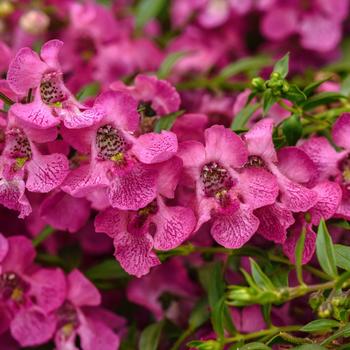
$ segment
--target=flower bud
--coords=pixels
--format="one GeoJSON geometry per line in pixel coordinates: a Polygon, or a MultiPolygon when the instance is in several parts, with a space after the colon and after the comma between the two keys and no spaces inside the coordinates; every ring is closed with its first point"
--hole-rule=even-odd
{"type": "Polygon", "coordinates": [[[34,35],[38,35],[44,33],[47,29],[51,20],[49,18],[44,12],[36,10],[32,10],[22,15],[19,22],[22,29],[28,33],[34,35]]]}
{"type": "Polygon", "coordinates": [[[209,340],[204,342],[198,347],[198,349],[203,350],[220,350],[220,345],[217,341],[213,340],[209,340]]]}
{"type": "Polygon", "coordinates": [[[251,83],[253,87],[260,91],[263,91],[265,88],[265,83],[264,79],[263,79],[260,77],[256,77],[252,79],[251,83]]]}
{"type": "Polygon", "coordinates": [[[322,293],[316,292],[317,293],[312,293],[309,298],[309,304],[313,310],[319,309],[318,308],[322,303],[324,301],[324,297],[322,293]]]}
{"type": "Polygon", "coordinates": [[[324,302],[319,308],[318,312],[318,316],[321,318],[327,318],[331,315],[332,311],[332,307],[329,302],[324,302]]]}
{"type": "Polygon", "coordinates": [[[281,74],[278,72],[272,72],[270,76],[270,79],[273,80],[281,80],[282,78],[281,74]]]}

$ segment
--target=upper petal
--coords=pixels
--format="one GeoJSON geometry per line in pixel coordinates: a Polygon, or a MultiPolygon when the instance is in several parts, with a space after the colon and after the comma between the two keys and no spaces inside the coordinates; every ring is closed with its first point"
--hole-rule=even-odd
{"type": "Polygon", "coordinates": [[[113,208],[109,208],[99,212],[96,217],[94,223],[96,232],[102,232],[107,234],[112,237],[113,237],[120,232],[124,232],[126,230],[128,217],[125,211],[123,211],[113,208]]]}
{"type": "Polygon", "coordinates": [[[160,133],[149,133],[139,136],[135,141],[132,148],[132,151],[141,162],[148,164],[157,163],[165,161],[176,155],[178,147],[178,143],[176,135],[174,133],[167,131],[163,131],[160,133]]]}
{"type": "Polygon", "coordinates": [[[205,148],[206,156],[207,160],[212,161],[218,160],[223,165],[235,167],[240,167],[247,161],[248,153],[243,142],[237,134],[230,130],[220,125],[215,125],[210,128],[205,130],[205,148]]]}
{"type": "Polygon", "coordinates": [[[110,186],[108,187],[107,192],[112,207],[124,210],[137,210],[144,207],[154,199],[157,193],[156,175],[157,175],[156,171],[138,162],[127,167],[127,168],[118,170],[116,175],[111,182],[110,186]]]}
{"type": "Polygon", "coordinates": [[[245,203],[247,203],[251,208],[255,209],[266,205],[273,204],[277,197],[279,190],[278,184],[275,176],[264,169],[258,168],[246,168],[239,174],[239,178],[238,182],[237,189],[239,193],[242,197],[245,203]]]}
{"type": "Polygon", "coordinates": [[[265,161],[272,162],[277,162],[277,157],[273,142],[272,136],[273,128],[273,124],[274,124],[272,119],[264,118],[252,126],[252,127],[243,137],[246,143],[248,149],[249,155],[254,155],[262,157],[265,161]]]}
{"type": "Polygon", "coordinates": [[[58,55],[63,45],[63,42],[59,40],[55,39],[48,41],[42,46],[41,50],[40,55],[43,61],[47,63],[47,65],[51,67],[51,68],[60,69],[60,66],[58,60],[58,55]]]}
{"type": "Polygon", "coordinates": [[[14,58],[10,63],[7,75],[7,80],[12,90],[18,94],[23,95],[27,93],[30,88],[34,88],[39,86],[43,74],[47,67],[45,63],[41,61],[37,53],[27,47],[26,47],[19,50],[14,58]]]}
{"type": "Polygon", "coordinates": [[[73,305],[77,307],[85,306],[95,306],[101,304],[101,297],[99,292],[92,282],[90,282],[79,270],[75,269],[71,272],[70,272],[67,278],[68,288],[67,298],[73,305]]]}
{"type": "Polygon", "coordinates": [[[349,138],[350,132],[350,113],[343,113],[337,120],[334,124],[333,127],[332,132],[332,136],[335,143],[339,146],[344,148],[349,151],[350,151],[350,136],[349,138]]]}

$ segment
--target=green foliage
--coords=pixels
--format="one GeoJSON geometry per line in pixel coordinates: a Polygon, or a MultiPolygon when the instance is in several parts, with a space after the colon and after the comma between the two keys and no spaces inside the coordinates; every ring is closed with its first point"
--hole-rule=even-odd
{"type": "Polygon", "coordinates": [[[323,270],[329,275],[333,277],[337,277],[337,271],[335,255],[333,243],[324,220],[322,219],[319,225],[317,234],[316,245],[316,251],[318,260],[323,270]]]}
{"type": "Polygon", "coordinates": [[[160,321],[160,322],[152,324],[146,327],[141,334],[139,344],[139,349],[142,350],[157,350],[160,339],[161,333],[164,325],[164,321],[160,321]]]}
{"type": "Polygon", "coordinates": [[[170,130],[178,117],[184,114],[184,110],[180,110],[180,111],[175,112],[159,118],[156,123],[154,129],[155,132],[159,133],[163,130],[170,130]]]}
{"type": "Polygon", "coordinates": [[[280,74],[282,78],[285,78],[287,75],[289,71],[289,53],[288,53],[275,63],[274,67],[273,72],[278,73],[280,74]]]}

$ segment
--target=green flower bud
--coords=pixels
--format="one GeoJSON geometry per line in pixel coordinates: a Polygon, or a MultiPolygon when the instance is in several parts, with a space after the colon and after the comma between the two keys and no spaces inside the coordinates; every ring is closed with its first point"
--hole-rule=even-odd
{"type": "Polygon", "coordinates": [[[285,93],[289,91],[289,83],[285,80],[284,79],[282,87],[282,91],[285,93]]]}
{"type": "Polygon", "coordinates": [[[198,349],[203,350],[220,350],[221,346],[217,341],[213,340],[208,340],[199,345],[198,349]]]}
{"type": "Polygon", "coordinates": [[[331,315],[332,311],[332,307],[330,303],[326,302],[325,302],[319,307],[318,312],[318,316],[321,318],[327,318],[331,315]]]}
{"type": "Polygon", "coordinates": [[[265,88],[265,83],[264,79],[263,79],[260,77],[256,77],[252,79],[251,83],[254,88],[260,91],[263,91],[265,88]]]}
{"type": "Polygon", "coordinates": [[[282,78],[281,74],[278,72],[272,72],[270,76],[270,79],[273,80],[281,80],[282,78]]]}
{"type": "Polygon", "coordinates": [[[324,302],[324,297],[322,293],[316,292],[314,293],[312,293],[309,298],[309,304],[313,310],[314,310],[318,309],[320,305],[324,302]]]}

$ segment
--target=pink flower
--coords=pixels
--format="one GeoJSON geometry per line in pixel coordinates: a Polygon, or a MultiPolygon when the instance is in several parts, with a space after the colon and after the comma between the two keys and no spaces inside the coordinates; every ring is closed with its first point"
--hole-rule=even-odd
{"type": "Polygon", "coordinates": [[[278,192],[278,187],[274,176],[262,168],[244,167],[247,163],[248,153],[243,142],[236,134],[222,126],[215,125],[205,131],[205,146],[198,142],[192,141],[183,142],[180,146],[179,155],[183,159],[185,172],[190,178],[189,186],[193,181],[196,189],[196,210],[198,217],[197,229],[205,222],[213,218],[213,223],[211,229],[211,233],[215,240],[222,245],[229,248],[238,248],[248,241],[256,231],[259,225],[259,219],[253,214],[253,210],[274,203],[278,192]]]}
{"type": "Polygon", "coordinates": [[[131,135],[138,129],[139,117],[137,110],[137,102],[129,94],[118,92],[106,92],[97,98],[94,107],[99,109],[104,117],[92,127],[75,131],[63,130],[63,134],[67,141],[79,150],[87,152],[90,147],[91,159],[90,164],[83,165],[72,171],[64,183],[61,189],[74,196],[86,196],[92,189],[105,188],[110,203],[113,207],[125,210],[137,210],[149,204],[156,196],[158,169],[158,164],[171,158],[177,151],[177,142],[176,135],[170,132],[164,131],[160,134],[150,133],[136,138],[131,135]]]}
{"type": "Polygon", "coordinates": [[[129,273],[139,277],[148,273],[150,268],[160,263],[157,257],[152,250],[153,248],[159,250],[170,250],[175,248],[188,238],[195,228],[196,222],[195,217],[191,209],[180,206],[168,206],[166,203],[166,198],[173,198],[175,189],[178,181],[179,170],[181,170],[181,162],[177,157],[168,161],[161,170],[159,185],[157,191],[157,197],[150,203],[136,211],[123,211],[111,208],[101,212],[97,216],[95,222],[95,231],[107,233],[113,239],[115,250],[115,256],[125,270],[129,273]]]}
{"type": "Polygon", "coordinates": [[[61,69],[58,60],[58,54],[64,42],[57,40],[51,40],[44,44],[41,50],[40,56],[28,47],[20,49],[15,57],[10,64],[7,76],[7,80],[12,90],[21,97],[25,97],[31,90],[34,97],[33,101],[25,104],[18,102],[11,107],[11,112],[18,118],[29,126],[39,129],[47,129],[58,125],[62,119],[66,128],[80,128],[92,125],[100,116],[98,110],[87,109],[76,101],[74,97],[66,87],[63,82],[61,69]]]}
{"type": "Polygon", "coordinates": [[[157,320],[160,320],[166,315],[174,320],[175,315],[175,321],[183,316],[183,311],[181,308],[181,302],[174,300],[168,305],[166,310],[164,310],[159,299],[164,293],[170,293],[175,296],[183,298],[193,303],[198,295],[199,290],[198,286],[193,283],[189,277],[184,265],[179,258],[177,259],[171,259],[160,266],[152,270],[150,274],[140,279],[134,279],[128,284],[127,291],[127,297],[129,301],[145,307],[151,311],[157,320]],[[171,279],[168,278],[171,274],[171,279]]]}
{"type": "Polygon", "coordinates": [[[30,137],[34,138],[39,137],[40,133],[33,133],[33,129],[25,129],[14,119],[10,112],[9,119],[6,131],[6,138],[4,150],[0,158],[0,170],[1,174],[0,187],[0,203],[8,208],[19,211],[22,218],[31,212],[31,207],[24,193],[26,189],[32,192],[46,193],[58,187],[63,181],[68,173],[68,160],[63,154],[55,153],[45,155],[41,153],[30,137]]]}
{"type": "Polygon", "coordinates": [[[23,236],[14,236],[7,239],[0,233],[0,311],[1,315],[0,334],[10,328],[12,336],[23,346],[29,346],[38,345],[46,342],[52,337],[54,330],[54,325],[51,313],[62,305],[65,295],[65,280],[62,271],[58,269],[47,269],[39,268],[34,265],[35,251],[30,241],[23,236]]]}
{"type": "Polygon", "coordinates": [[[79,336],[81,341],[81,349],[86,350],[102,349],[111,350],[119,349],[119,337],[113,330],[123,327],[124,321],[122,318],[100,307],[101,299],[100,293],[96,288],[79,270],[74,270],[67,275],[67,286],[66,299],[60,308],[56,310],[53,316],[56,329],[54,339],[57,350],[77,349],[75,345],[76,337],[79,336]]]}

